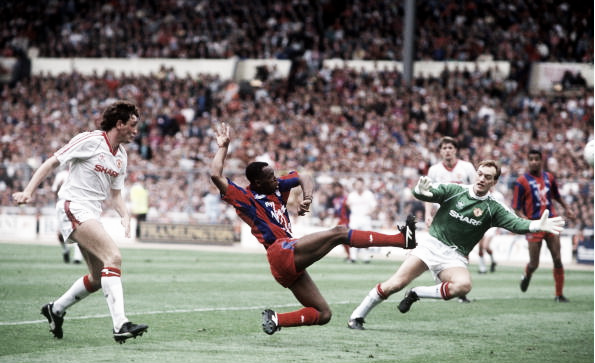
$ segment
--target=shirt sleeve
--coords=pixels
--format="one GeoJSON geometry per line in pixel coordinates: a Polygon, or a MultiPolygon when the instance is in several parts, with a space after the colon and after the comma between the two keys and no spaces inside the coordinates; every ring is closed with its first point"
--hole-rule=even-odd
{"type": "Polygon", "coordinates": [[[250,199],[246,190],[238,186],[230,180],[228,179],[228,186],[225,195],[222,195],[222,200],[228,203],[236,208],[242,208],[245,206],[250,204],[250,199]]]}
{"type": "Polygon", "coordinates": [[[522,185],[517,178],[513,186],[513,193],[512,208],[516,210],[523,210],[523,205],[524,205],[523,201],[524,189],[522,185]]]}
{"type": "Polygon", "coordinates": [[[62,165],[74,159],[86,159],[94,155],[95,150],[100,146],[97,144],[103,140],[89,132],[85,132],[75,136],[65,145],[57,151],[54,154],[62,165]]]}
{"type": "Polygon", "coordinates": [[[518,217],[515,213],[508,209],[498,203],[493,203],[494,213],[494,220],[493,222],[494,226],[503,228],[517,234],[525,234],[530,232],[529,227],[531,222],[530,220],[518,217]]]}
{"type": "Polygon", "coordinates": [[[287,203],[290,193],[291,189],[300,185],[299,174],[295,171],[293,171],[288,174],[278,178],[279,186],[278,188],[284,203],[287,203]]]}

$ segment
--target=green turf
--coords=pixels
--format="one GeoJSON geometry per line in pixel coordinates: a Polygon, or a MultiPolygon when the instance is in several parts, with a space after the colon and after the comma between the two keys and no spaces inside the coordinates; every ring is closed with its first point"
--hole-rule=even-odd
{"type": "MultiPolygon", "coordinates": [[[[270,275],[264,254],[130,249],[123,249],[123,279],[127,313],[130,320],[150,325],[148,333],[122,345],[116,344],[111,337],[111,321],[102,293],[96,293],[69,309],[64,326],[64,340],[51,338],[47,324],[39,313],[41,305],[57,297],[78,277],[85,272],[85,266],[62,264],[59,246],[0,244],[0,362],[230,362],[424,362],[509,362],[514,363],[593,362],[593,271],[566,271],[565,293],[572,303],[558,304],[553,302],[553,280],[551,268],[542,267],[536,272],[526,293],[521,293],[518,286],[521,269],[517,267],[499,267],[497,273],[484,275],[473,273],[474,287],[468,298],[476,300],[469,305],[453,301],[425,300],[415,303],[409,313],[401,314],[395,309],[404,292],[399,292],[375,309],[367,318],[366,331],[353,331],[345,328],[349,314],[373,286],[394,272],[399,262],[378,257],[369,265],[343,263],[338,257],[328,257],[308,269],[333,309],[333,319],[325,326],[286,328],[271,336],[264,334],[260,326],[260,310],[270,307],[282,312],[299,307],[290,292],[276,284],[270,275]]],[[[413,284],[434,284],[428,272],[413,284]]]]}

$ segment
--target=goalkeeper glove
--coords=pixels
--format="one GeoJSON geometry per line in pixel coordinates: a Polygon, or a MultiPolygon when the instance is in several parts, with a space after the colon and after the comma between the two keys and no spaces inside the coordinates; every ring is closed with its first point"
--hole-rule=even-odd
{"type": "Polygon", "coordinates": [[[430,178],[426,176],[421,176],[417,184],[414,189],[417,194],[420,194],[429,197],[433,197],[433,193],[430,191],[431,185],[432,187],[432,182],[430,178]]]}
{"type": "Polygon", "coordinates": [[[543,213],[539,220],[535,220],[530,222],[529,229],[532,232],[546,232],[558,235],[563,229],[565,222],[561,216],[549,218],[549,210],[546,209],[543,213]]]}

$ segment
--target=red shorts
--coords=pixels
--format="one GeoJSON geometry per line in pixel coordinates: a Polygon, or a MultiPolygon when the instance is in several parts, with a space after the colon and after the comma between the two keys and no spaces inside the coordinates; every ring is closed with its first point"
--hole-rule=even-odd
{"type": "Polygon", "coordinates": [[[276,240],[267,250],[267,259],[268,259],[272,275],[279,284],[286,288],[291,286],[303,273],[303,271],[296,271],[294,259],[294,246],[297,241],[295,238],[284,238],[276,240]]]}
{"type": "Polygon", "coordinates": [[[543,239],[547,237],[552,236],[552,234],[545,232],[537,232],[533,233],[530,233],[526,234],[526,238],[528,242],[539,242],[543,240],[543,239]]]}

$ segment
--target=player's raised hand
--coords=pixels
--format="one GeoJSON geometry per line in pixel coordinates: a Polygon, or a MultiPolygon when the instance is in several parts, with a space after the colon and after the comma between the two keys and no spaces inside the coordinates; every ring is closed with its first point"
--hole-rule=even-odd
{"type": "Polygon", "coordinates": [[[529,228],[532,232],[535,231],[535,232],[539,231],[551,233],[557,235],[563,230],[565,223],[564,219],[561,216],[549,218],[549,210],[546,209],[543,213],[539,220],[532,221],[529,228]]]}
{"type": "Polygon", "coordinates": [[[219,147],[226,147],[229,145],[230,141],[230,129],[228,125],[224,122],[221,123],[221,124],[216,127],[215,128],[216,140],[219,147]]]}
{"type": "Polygon", "coordinates": [[[433,194],[430,190],[432,183],[432,182],[430,178],[426,176],[422,176],[415,187],[415,191],[419,194],[421,194],[428,197],[432,197],[434,195],[433,194]]]}
{"type": "Polygon", "coordinates": [[[298,215],[302,216],[309,212],[311,203],[312,203],[312,199],[305,199],[301,201],[298,207],[298,215]]]}

